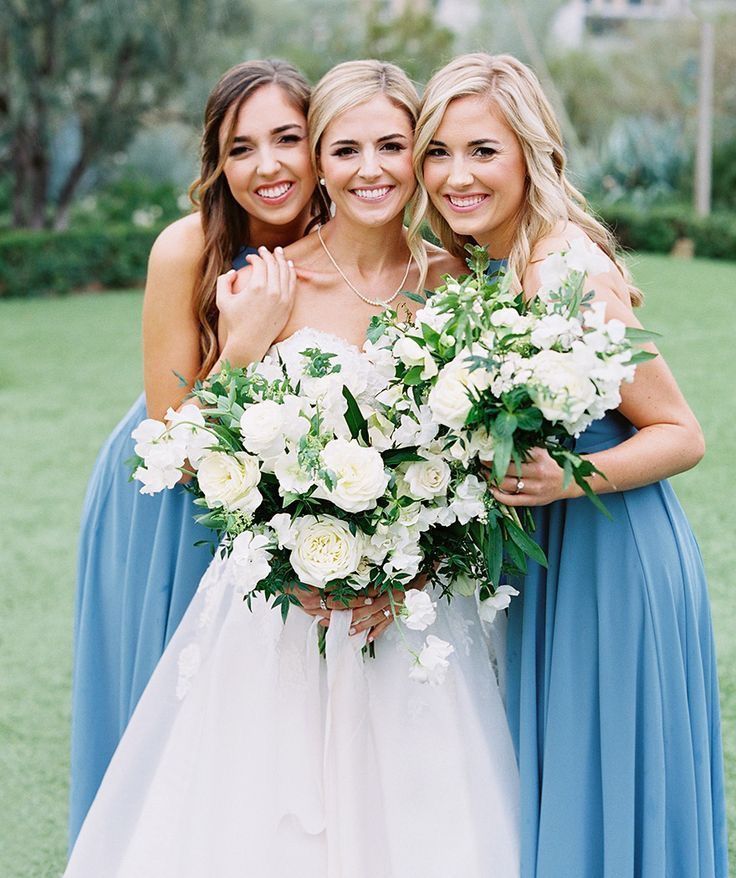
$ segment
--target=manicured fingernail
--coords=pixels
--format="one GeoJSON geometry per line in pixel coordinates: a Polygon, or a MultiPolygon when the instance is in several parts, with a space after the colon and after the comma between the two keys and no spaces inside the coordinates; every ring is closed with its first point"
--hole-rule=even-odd
{"type": "Polygon", "coordinates": [[[275,252],[281,254],[283,253],[283,249],[280,245],[275,248],[275,252]]]}
{"type": "Polygon", "coordinates": [[[350,635],[354,635],[356,633],[356,629],[357,628],[354,627],[350,628],[349,633],[350,635]]]}
{"type": "Polygon", "coordinates": [[[288,260],[288,265],[293,268],[294,266],[294,262],[292,260],[288,260]]]}
{"type": "Polygon", "coordinates": [[[364,600],[364,605],[370,605],[373,603],[373,599],[370,597],[366,597],[364,600]]]}
{"type": "Polygon", "coordinates": [[[373,636],[369,636],[368,638],[368,642],[371,643],[374,641],[374,637],[373,636]]]}

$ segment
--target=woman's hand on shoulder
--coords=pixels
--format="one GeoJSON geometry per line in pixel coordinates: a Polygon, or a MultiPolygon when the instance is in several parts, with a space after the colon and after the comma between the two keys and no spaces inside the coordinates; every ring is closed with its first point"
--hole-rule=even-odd
{"type": "Polygon", "coordinates": [[[149,259],[143,306],[143,332],[144,378],[148,412],[151,417],[161,418],[169,407],[177,408],[188,391],[180,382],[175,373],[182,374],[191,384],[200,366],[199,330],[193,307],[193,299],[204,243],[204,238],[199,214],[191,214],[173,223],[163,230],[154,243],[149,259]]]}
{"type": "Polygon", "coordinates": [[[256,255],[246,256],[249,266],[239,271],[232,270],[218,278],[216,299],[224,344],[221,350],[221,358],[237,366],[260,360],[285,327],[292,309],[296,288],[296,272],[293,262],[286,259],[282,248],[278,247],[273,254],[262,246],[256,255]]]}

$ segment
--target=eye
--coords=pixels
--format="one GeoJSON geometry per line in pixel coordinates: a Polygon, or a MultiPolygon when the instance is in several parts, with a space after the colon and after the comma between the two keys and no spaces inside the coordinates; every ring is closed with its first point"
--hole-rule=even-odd
{"type": "Polygon", "coordinates": [[[244,155],[248,152],[252,151],[250,147],[241,145],[237,145],[232,148],[229,154],[230,157],[239,157],[244,155]]]}
{"type": "Polygon", "coordinates": [[[490,158],[498,154],[498,150],[492,147],[483,146],[479,146],[474,150],[473,155],[480,158],[490,158]]]}
{"type": "Polygon", "coordinates": [[[283,136],[279,139],[279,143],[287,145],[291,145],[299,143],[304,139],[302,136],[294,134],[288,134],[283,136]]]}
{"type": "Polygon", "coordinates": [[[336,149],[332,154],[333,156],[340,157],[345,157],[356,153],[356,148],[349,146],[343,146],[336,149]]]}
{"type": "Polygon", "coordinates": [[[404,145],[398,142],[392,142],[390,141],[382,145],[382,150],[392,152],[400,152],[405,150],[406,148],[404,145]]]}
{"type": "Polygon", "coordinates": [[[449,154],[446,149],[442,147],[430,147],[426,153],[426,157],[435,158],[445,157],[449,154]]]}

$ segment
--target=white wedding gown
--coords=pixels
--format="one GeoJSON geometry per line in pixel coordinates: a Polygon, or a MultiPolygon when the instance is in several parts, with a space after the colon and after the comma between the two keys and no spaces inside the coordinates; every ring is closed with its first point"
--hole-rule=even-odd
{"type": "MultiPolygon", "coordinates": [[[[216,556],[145,691],[118,748],[76,842],[65,875],[70,878],[519,878],[519,785],[515,758],[487,638],[472,597],[438,601],[438,619],[429,631],[455,645],[446,681],[435,688],[409,680],[409,653],[394,623],[376,642],[376,659],[362,657],[365,635],[349,636],[350,613],[333,612],[324,659],[318,652],[316,622],[296,607],[286,622],[259,597],[250,611],[226,574],[226,563],[216,556]]],[[[306,340],[336,350],[337,340],[320,332],[301,331],[278,347],[283,356],[304,349],[306,340]]],[[[341,341],[346,368],[364,367],[365,357],[341,341]]],[[[402,634],[416,651],[426,635],[402,627],[402,634]]]]}

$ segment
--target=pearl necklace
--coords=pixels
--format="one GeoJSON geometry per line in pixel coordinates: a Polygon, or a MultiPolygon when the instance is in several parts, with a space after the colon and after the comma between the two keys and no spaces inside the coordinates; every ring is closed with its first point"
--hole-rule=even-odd
{"type": "Polygon", "coordinates": [[[396,291],[387,300],[377,300],[371,299],[363,295],[352,283],[337,263],[332,255],[323,239],[321,231],[321,226],[317,226],[317,234],[320,242],[331,263],[348,286],[363,302],[375,307],[385,307],[391,304],[397,297],[402,290],[407,279],[414,256],[410,254],[404,275],[396,291]]]}

